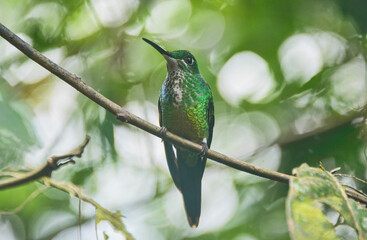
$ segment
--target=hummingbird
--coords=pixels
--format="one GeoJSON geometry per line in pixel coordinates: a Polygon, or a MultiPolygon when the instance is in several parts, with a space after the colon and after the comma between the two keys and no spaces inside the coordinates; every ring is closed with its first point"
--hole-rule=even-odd
{"type": "Polygon", "coordinates": [[[213,135],[214,119],[214,107],[211,89],[199,72],[198,64],[195,58],[190,52],[185,50],[167,51],[155,43],[147,39],[142,39],[156,49],[165,59],[167,67],[167,75],[160,90],[158,103],[159,119],[159,123],[163,134],[167,131],[194,142],[202,145],[202,150],[199,154],[175,145],[163,140],[168,167],[174,183],[178,190],[182,193],[185,210],[189,225],[193,228],[198,227],[201,210],[201,183],[207,159],[206,154],[211,145],[213,135]]]}

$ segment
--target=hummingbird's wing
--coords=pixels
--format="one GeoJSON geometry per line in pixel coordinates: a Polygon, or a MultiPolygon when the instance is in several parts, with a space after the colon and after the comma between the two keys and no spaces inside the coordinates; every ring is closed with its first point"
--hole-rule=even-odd
{"type": "Polygon", "coordinates": [[[212,95],[209,101],[208,108],[208,116],[209,134],[207,144],[208,144],[208,148],[210,148],[212,140],[213,134],[213,129],[215,120],[214,117],[214,109],[213,98],[212,95]]]}
{"type": "MultiPolygon", "coordinates": [[[[166,155],[166,158],[170,173],[175,184],[177,188],[181,191],[180,188],[178,172],[177,160],[173,149],[173,145],[168,142],[163,140],[164,144],[165,151],[166,155]]],[[[164,127],[162,121],[162,113],[161,104],[161,100],[160,96],[158,101],[159,119],[159,123],[161,127],[164,127]]]]}

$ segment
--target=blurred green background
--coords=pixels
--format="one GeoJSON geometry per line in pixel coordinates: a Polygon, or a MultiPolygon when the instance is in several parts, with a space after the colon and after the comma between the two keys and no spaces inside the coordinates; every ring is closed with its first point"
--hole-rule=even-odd
{"type": "MultiPolygon", "coordinates": [[[[0,22],[55,62],[81,77],[89,85],[138,116],[158,125],[157,101],[160,87],[166,75],[164,58],[140,38],[147,37],[169,50],[185,49],[191,51],[197,59],[202,74],[211,87],[214,95],[216,121],[212,149],[273,170],[289,173],[303,162],[317,167],[320,160],[328,170],[340,166],[342,171],[365,179],[366,165],[364,120],[360,112],[366,101],[366,60],[367,0],[254,0],[174,1],[154,0],[0,0],[0,22]],[[246,157],[260,147],[265,147],[254,158],[246,157]]],[[[190,229],[186,221],[181,196],[172,183],[165,160],[162,143],[159,139],[133,127],[118,122],[112,115],[30,60],[4,40],[0,38],[0,170],[22,170],[39,167],[51,154],[62,154],[77,146],[88,133],[92,138],[82,158],[74,165],[64,167],[53,174],[53,179],[70,182],[82,187],[85,193],[109,210],[121,210],[128,230],[138,239],[232,239],[236,240],[289,239],[286,222],[285,207],[288,186],[231,169],[209,160],[203,180],[203,205],[199,229],[190,229]]],[[[0,239],[78,239],[78,199],[53,188],[35,199],[20,213],[12,215],[0,215],[0,239]]],[[[18,206],[34,191],[41,187],[37,182],[0,192],[0,211],[10,210],[18,206]]],[[[87,203],[82,203],[82,239],[95,239],[94,220],[94,208],[87,203]]],[[[107,222],[98,224],[99,239],[103,239],[103,231],[112,239],[122,239],[107,222]]],[[[353,232],[340,226],[336,232],[345,239],[353,239],[353,232]]],[[[346,178],[343,182],[364,189],[358,183],[346,178]]],[[[334,214],[329,221],[337,222],[334,214]]]]}

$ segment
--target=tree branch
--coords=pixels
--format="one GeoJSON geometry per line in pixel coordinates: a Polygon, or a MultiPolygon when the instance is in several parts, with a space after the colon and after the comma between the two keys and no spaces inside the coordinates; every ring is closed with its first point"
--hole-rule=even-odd
{"type": "MultiPolygon", "coordinates": [[[[148,122],[129,112],[124,109],[117,104],[108,99],[83,82],[80,77],[67,71],[43,55],[21,39],[0,23],[0,35],[10,43],[21,51],[30,58],[55,75],[98,104],[116,116],[120,120],[135,126],[151,134],[168,141],[173,144],[193,151],[198,153],[202,151],[202,146],[180,137],[172,133],[168,132],[163,136],[160,131],[160,127],[148,122]]],[[[293,176],[281,173],[260,167],[254,165],[220,153],[210,149],[209,150],[206,156],[210,159],[241,171],[247,172],[258,176],[284,183],[288,183],[293,176]]],[[[360,201],[367,204],[367,199],[362,195],[360,201]]],[[[357,197],[349,195],[358,201],[357,197]]]]}
{"type": "Polygon", "coordinates": [[[56,155],[49,157],[44,165],[37,169],[27,173],[20,177],[13,178],[6,180],[0,182],[0,190],[3,189],[12,187],[36,180],[42,177],[50,177],[53,171],[66,164],[71,163],[75,163],[75,161],[71,158],[76,157],[80,158],[84,150],[90,139],[87,135],[85,139],[79,146],[68,153],[58,156],[56,155]],[[65,161],[59,161],[65,159],[65,161]]]}

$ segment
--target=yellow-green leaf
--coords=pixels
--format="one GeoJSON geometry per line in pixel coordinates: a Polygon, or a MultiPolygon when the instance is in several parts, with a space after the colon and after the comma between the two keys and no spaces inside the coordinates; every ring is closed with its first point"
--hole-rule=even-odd
{"type": "Polygon", "coordinates": [[[340,239],[337,235],[334,227],[327,219],[322,211],[324,204],[338,212],[344,219],[344,223],[350,226],[356,230],[358,234],[358,238],[361,240],[367,239],[367,228],[366,224],[367,216],[367,210],[352,199],[348,199],[343,186],[339,182],[332,174],[324,170],[317,168],[311,168],[306,164],[302,164],[299,168],[295,169],[296,177],[290,180],[290,187],[286,203],[287,213],[287,218],[291,239],[297,240],[301,239],[304,240],[325,239],[327,240],[340,239]]]}
{"type": "Polygon", "coordinates": [[[126,240],[134,240],[134,237],[127,231],[125,226],[121,219],[123,217],[120,212],[121,211],[117,211],[114,213],[106,209],[101,207],[97,207],[96,210],[96,224],[104,220],[110,222],[116,231],[120,231],[126,238],[126,240]]]}

